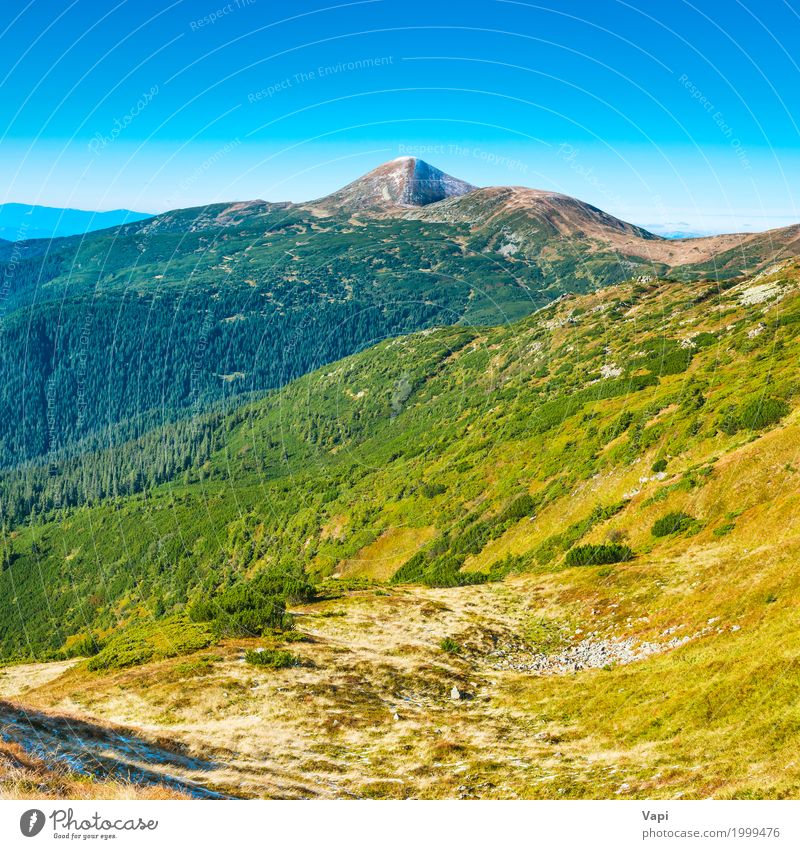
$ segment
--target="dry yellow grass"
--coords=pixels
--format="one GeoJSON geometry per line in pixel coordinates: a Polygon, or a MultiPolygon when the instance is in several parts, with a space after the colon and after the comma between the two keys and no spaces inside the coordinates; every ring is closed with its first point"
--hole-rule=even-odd
{"type": "Polygon", "coordinates": [[[0,668],[0,698],[6,698],[18,696],[31,689],[39,687],[46,683],[59,677],[68,669],[75,664],[75,660],[47,663],[19,664],[0,668]]]}
{"type": "Polygon", "coordinates": [[[78,776],[66,770],[54,769],[43,761],[29,754],[17,744],[0,742],[0,800],[40,800],[44,799],[97,800],[119,799],[138,800],[184,799],[188,796],[165,785],[142,785],[116,780],[99,780],[78,776]]]}
{"type": "Polygon", "coordinates": [[[693,552],[670,563],[644,562],[622,565],[614,575],[598,581],[594,569],[515,578],[503,583],[455,589],[398,588],[380,596],[368,591],[299,610],[299,628],[314,641],[291,645],[305,665],[279,671],[259,670],[242,663],[244,648],[257,642],[230,642],[208,653],[97,677],[76,667],[25,696],[29,702],[136,726],[149,736],[166,736],[217,764],[207,780],[230,794],[273,798],[454,797],[519,798],[799,795],[800,769],[792,728],[800,719],[792,689],[797,679],[797,646],[790,641],[797,604],[797,581],[776,583],[800,552],[796,544],[767,568],[761,555],[732,562],[723,551],[693,552]],[[497,667],[491,651],[501,648],[517,659],[524,656],[524,638],[544,616],[563,627],[569,640],[627,637],[661,643],[665,652],[634,663],[547,677],[497,667]],[[777,587],[779,602],[755,606],[743,594],[766,595],[767,587],[777,587]],[[463,646],[461,655],[446,655],[438,646],[445,635],[463,646]],[[669,650],[670,630],[691,640],[669,650]],[[454,701],[449,694],[454,685],[470,698],[454,701]],[[758,616],[741,616],[745,606],[758,611],[758,616]]]}

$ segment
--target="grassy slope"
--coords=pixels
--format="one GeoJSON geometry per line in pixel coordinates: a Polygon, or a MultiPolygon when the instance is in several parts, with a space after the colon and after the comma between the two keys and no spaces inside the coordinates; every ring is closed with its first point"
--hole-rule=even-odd
{"type": "Polygon", "coordinates": [[[150,734],[167,735],[202,757],[211,755],[223,765],[210,777],[220,789],[252,796],[285,797],[327,796],[553,798],[798,797],[800,776],[796,755],[797,715],[796,582],[787,566],[795,547],[781,564],[752,573],[752,561],[737,573],[730,558],[697,568],[697,551],[674,556],[669,568],[650,560],[600,576],[597,568],[512,577],[505,582],[450,589],[404,588],[358,592],[298,610],[298,629],[312,641],[289,646],[303,666],[274,672],[255,669],[241,662],[243,651],[257,641],[228,642],[208,652],[97,676],[80,666],[24,695],[28,704],[144,727],[150,734]],[[525,640],[535,645],[557,627],[568,644],[578,623],[599,638],[634,636],[666,644],[665,625],[696,636],[688,644],[635,663],[544,678],[496,667],[491,650],[516,651],[525,640]],[[463,647],[459,656],[443,654],[438,644],[447,636],[463,647]],[[450,699],[453,684],[473,697],[465,702],[450,699]],[[766,587],[779,596],[773,604],[765,603],[766,587]],[[726,597],[727,577],[733,570],[734,581],[726,597]],[[709,612],[720,618],[708,627],[709,612]],[[744,582],[750,593],[738,596],[744,582]]]}
{"type": "MultiPolygon", "coordinates": [[[[436,581],[445,560],[450,579],[458,568],[483,571],[510,554],[524,556],[519,568],[560,569],[563,552],[589,531],[594,507],[626,504],[616,518],[600,522],[597,535],[618,524],[637,551],[668,551],[672,541],[651,539],[648,527],[662,514],[688,505],[708,532],[732,522],[724,514],[740,509],[739,498],[703,501],[702,491],[720,474],[720,461],[758,435],[746,429],[729,435],[717,429],[728,407],[752,398],[793,398],[798,300],[793,284],[797,271],[790,266],[768,278],[699,299],[697,287],[654,283],[568,300],[514,326],[490,330],[444,329],[388,342],[301,379],[271,398],[232,415],[220,428],[219,449],[207,464],[146,495],[74,511],[58,522],[13,530],[9,536],[10,566],[0,576],[5,652],[27,655],[26,641],[37,653],[89,628],[106,630],[139,613],[175,609],[202,583],[206,591],[269,564],[300,563],[313,574],[370,572],[372,559],[385,556],[377,538],[402,529],[409,556],[425,541],[431,557],[405,577],[436,581]],[[770,299],[743,307],[743,291],[768,292],[778,286],[770,299]],[[668,461],[659,481],[649,468],[658,457],[668,461]],[[518,517],[512,508],[527,493],[533,497],[518,517]],[[681,347],[682,340],[695,336],[694,347],[681,347]]],[[[791,466],[779,472],[783,486],[796,474],[791,466]]]]}
{"type": "MultiPolygon", "coordinates": [[[[216,682],[242,697],[216,698],[205,740],[210,746],[234,716],[243,733],[268,716],[287,736],[330,734],[341,711],[367,711],[369,728],[354,728],[325,754],[330,766],[362,756],[388,758],[396,770],[418,769],[401,787],[413,795],[798,796],[800,781],[795,745],[798,726],[796,621],[798,601],[798,415],[795,404],[800,298],[797,265],[722,290],[654,281],[564,301],[512,327],[482,331],[444,329],[389,342],[304,378],[228,422],[222,448],[207,465],[149,496],[80,510],[59,523],[14,531],[12,565],[2,575],[6,623],[21,612],[29,635],[56,632],[59,640],[92,627],[102,631],[154,611],[163,597],[167,613],[200,583],[251,574],[267,563],[302,562],[311,573],[385,574],[403,559],[386,541],[395,536],[411,556],[418,545],[432,554],[416,574],[426,581],[441,556],[472,574],[507,561],[525,573],[499,584],[438,590],[395,588],[341,599],[342,618],[317,619],[314,645],[297,651],[317,666],[276,673],[275,684],[290,687],[274,704],[248,695],[235,644],[227,648],[222,668],[195,693],[177,698],[163,674],[179,660],[100,680],[83,670],[36,698],[53,705],[82,692],[80,706],[124,720],[174,725],[176,734],[204,740],[200,721],[216,682]],[[658,654],[636,663],[543,678],[494,668],[487,652],[490,631],[517,656],[553,646],[541,636],[555,633],[557,645],[630,638],[655,644],[658,654]],[[564,551],[576,543],[624,539],[638,556],[613,566],[565,568],[564,551]],[[791,411],[780,420],[758,429],[729,427],[731,412],[758,398],[785,399],[791,411]],[[390,702],[417,685],[427,695],[413,728],[386,736],[390,702]],[[688,530],[658,539],[649,532],[655,520],[677,510],[694,517],[688,530]],[[465,789],[431,771],[437,758],[466,764],[465,789]],[[482,695],[456,715],[447,695],[453,679],[482,695]],[[447,635],[469,647],[462,658],[442,661],[436,645],[447,635]],[[457,717],[451,741],[418,734],[457,717]],[[492,763],[485,751],[507,735],[507,763],[492,763]],[[596,505],[624,505],[610,518],[587,522],[596,505]],[[434,605],[416,631],[410,624],[432,600],[434,605]],[[508,512],[526,494],[526,516],[508,512]],[[667,469],[656,475],[650,465],[662,457],[667,469]],[[465,550],[461,540],[475,538],[478,550],[465,550]],[[301,691],[313,695],[300,711],[301,691]]],[[[368,769],[376,786],[365,790],[348,766],[345,788],[375,796],[401,792],[378,768],[368,769]]],[[[284,756],[295,768],[317,750],[307,741],[284,756]]]]}
{"type": "Polygon", "coordinates": [[[184,799],[188,796],[163,785],[140,785],[111,779],[97,780],[51,767],[43,761],[30,755],[17,744],[0,742],[0,800],[15,800],[109,799],[149,800],[184,799]]]}
{"type": "MultiPolygon", "coordinates": [[[[76,772],[73,765],[48,763],[37,754],[25,750],[19,743],[9,739],[3,739],[0,743],[0,800],[19,799],[165,799],[188,798],[184,794],[164,784],[139,785],[117,778],[107,776],[100,778],[76,772]]],[[[25,665],[6,668],[0,674],[0,708],[5,706],[5,698],[22,696],[60,678],[71,667],[72,661],[51,664],[25,665]]],[[[42,739],[34,732],[29,736],[41,745],[42,739]]],[[[69,733],[74,735],[75,727],[68,722],[69,733]]]]}

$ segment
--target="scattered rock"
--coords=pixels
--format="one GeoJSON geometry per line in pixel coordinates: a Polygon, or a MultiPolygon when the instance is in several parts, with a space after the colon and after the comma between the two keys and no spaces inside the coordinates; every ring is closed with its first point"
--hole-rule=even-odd
{"type": "Polygon", "coordinates": [[[603,365],[600,370],[601,377],[604,379],[611,379],[619,377],[622,375],[622,369],[612,362],[603,365]]]}
{"type": "Polygon", "coordinates": [[[461,692],[456,685],[452,687],[450,694],[451,700],[461,700],[462,696],[461,692]]]}
{"type": "Polygon", "coordinates": [[[497,669],[501,669],[542,674],[564,674],[592,668],[601,668],[617,664],[627,664],[661,652],[681,646],[693,638],[689,636],[675,637],[663,643],[640,641],[630,638],[597,639],[593,637],[586,638],[570,646],[558,653],[550,654],[520,651],[516,654],[491,652],[489,656],[497,659],[491,665],[497,669]]]}

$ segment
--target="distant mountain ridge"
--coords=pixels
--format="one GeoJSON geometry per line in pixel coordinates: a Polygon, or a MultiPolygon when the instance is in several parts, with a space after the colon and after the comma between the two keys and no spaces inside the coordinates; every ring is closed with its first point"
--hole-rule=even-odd
{"type": "Polygon", "coordinates": [[[632,274],[639,267],[656,274],[674,273],[687,278],[702,276],[724,277],[800,253],[800,224],[758,233],[749,232],[706,236],[672,233],[663,236],[622,220],[579,199],[557,192],[518,186],[477,187],[445,173],[416,157],[400,157],[376,168],[341,189],[321,199],[296,205],[319,214],[344,213],[382,217],[399,217],[435,222],[467,225],[475,232],[485,235],[486,248],[494,247],[508,257],[547,257],[554,268],[576,261],[586,264],[590,256],[604,264],[610,250],[613,263],[628,263],[632,274]]]}
{"type": "MultiPolygon", "coordinates": [[[[322,795],[379,798],[794,798],[800,796],[797,750],[797,611],[800,604],[800,393],[800,225],[764,233],[669,241],[564,194],[517,187],[474,188],[403,161],[310,204],[238,202],[181,210],[86,236],[0,245],[0,576],[0,664],[59,660],[47,667],[3,671],[2,697],[22,701],[3,716],[23,729],[13,739],[38,758],[42,740],[22,727],[25,710],[60,748],[66,721],[80,723],[88,754],[116,734],[120,763],[140,762],[144,736],[209,760],[179,767],[215,793],[276,798],[322,795]]],[[[0,745],[0,788],[43,791],[46,775],[36,763],[19,778],[15,751],[6,770],[0,745]]],[[[153,771],[175,778],[159,749],[153,771]]]]}
{"type": "Polygon", "coordinates": [[[149,218],[151,214],[122,209],[101,212],[15,203],[0,204],[0,240],[15,241],[56,238],[82,234],[149,218]]]}

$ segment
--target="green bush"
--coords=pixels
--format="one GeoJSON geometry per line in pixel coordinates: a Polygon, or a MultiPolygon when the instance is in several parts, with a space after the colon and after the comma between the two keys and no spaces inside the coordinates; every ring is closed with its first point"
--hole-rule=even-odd
{"type": "Polygon", "coordinates": [[[615,420],[602,431],[601,436],[602,443],[607,443],[618,437],[628,429],[633,422],[634,418],[632,412],[625,410],[615,420]]]}
{"type": "Polygon", "coordinates": [[[501,522],[516,521],[529,516],[535,511],[536,503],[532,496],[525,494],[515,499],[501,514],[499,520],[501,522]]]}
{"type": "Polygon", "coordinates": [[[587,517],[570,525],[563,531],[547,538],[538,546],[534,555],[538,563],[543,566],[555,560],[562,552],[571,548],[596,525],[614,516],[624,508],[624,501],[610,505],[596,505],[587,517]]]}
{"type": "Polygon", "coordinates": [[[449,637],[444,637],[439,644],[440,649],[446,653],[456,655],[461,654],[462,648],[458,642],[449,637]]]}
{"type": "Polygon", "coordinates": [[[395,574],[390,581],[394,584],[407,583],[419,583],[432,587],[453,587],[483,583],[489,580],[489,576],[479,572],[462,572],[461,568],[466,558],[466,554],[448,551],[449,541],[441,538],[428,549],[414,554],[395,574]],[[444,546],[444,552],[440,551],[440,546],[444,546]]]}
{"type": "Polygon", "coordinates": [[[432,498],[447,491],[444,485],[437,483],[426,483],[422,485],[421,490],[422,495],[427,498],[432,498]]]}
{"type": "Polygon", "coordinates": [[[276,635],[279,639],[285,642],[292,643],[311,642],[310,637],[297,631],[284,631],[276,635]]]}
{"type": "Polygon", "coordinates": [[[686,371],[692,359],[693,351],[689,348],[681,348],[678,342],[670,339],[658,338],[644,343],[641,347],[646,355],[637,362],[638,367],[645,368],[655,375],[664,376],[679,374],[686,371]]]}
{"type": "Polygon", "coordinates": [[[740,414],[741,428],[752,430],[759,430],[777,423],[789,413],[790,407],[784,400],[772,398],[752,400],[742,406],[740,414]]]}
{"type": "Polygon", "coordinates": [[[488,575],[478,572],[464,572],[447,558],[442,558],[442,562],[434,563],[423,577],[421,582],[430,587],[448,587],[465,586],[484,583],[488,581],[488,575]]]}
{"type": "Polygon", "coordinates": [[[257,650],[247,649],[245,656],[246,662],[252,665],[257,666],[274,669],[286,668],[299,665],[299,659],[286,650],[274,649],[264,648],[266,649],[257,650]]]}
{"type": "Polygon", "coordinates": [[[523,572],[531,566],[532,557],[528,554],[522,555],[516,555],[506,554],[503,558],[493,561],[489,568],[487,575],[489,581],[492,582],[503,580],[506,576],[523,572]]]}
{"type": "Polygon", "coordinates": [[[685,531],[689,529],[696,524],[696,520],[690,515],[680,511],[668,513],[655,521],[652,527],[651,532],[654,537],[662,537],[685,531]]]}
{"type": "Polygon", "coordinates": [[[718,425],[719,430],[728,435],[732,435],[741,430],[748,430],[755,431],[764,429],[777,423],[789,413],[790,409],[788,403],[781,399],[773,398],[754,398],[739,405],[730,405],[724,410],[718,425]]]}
{"type": "Polygon", "coordinates": [[[634,554],[630,546],[614,543],[607,544],[592,544],[580,546],[570,549],[567,553],[565,562],[569,566],[602,565],[628,561],[633,559],[634,554]]]}
{"type": "Polygon", "coordinates": [[[653,473],[659,473],[665,471],[667,466],[667,462],[664,458],[660,458],[652,464],[651,469],[653,473]]]}
{"type": "Polygon", "coordinates": [[[103,642],[94,634],[87,634],[82,636],[71,645],[69,650],[64,653],[68,658],[81,657],[92,657],[98,654],[103,647],[103,642]]]}
{"type": "Polygon", "coordinates": [[[110,638],[106,646],[87,662],[87,668],[92,671],[127,668],[149,662],[191,653],[207,647],[213,642],[213,636],[209,628],[203,624],[190,622],[182,616],[158,622],[134,623],[110,638]]]}
{"type": "Polygon", "coordinates": [[[235,584],[214,597],[196,599],[189,607],[189,617],[194,622],[212,622],[219,635],[246,636],[261,635],[272,630],[285,630],[291,628],[291,620],[286,613],[286,601],[307,601],[314,597],[314,590],[301,571],[273,568],[260,573],[250,581],[235,584]]]}
{"type": "Polygon", "coordinates": [[[224,593],[215,600],[198,600],[188,609],[192,621],[213,623],[214,628],[220,635],[239,636],[259,636],[271,630],[281,630],[290,624],[287,618],[285,604],[281,599],[270,596],[261,596],[241,584],[224,593]]]}

